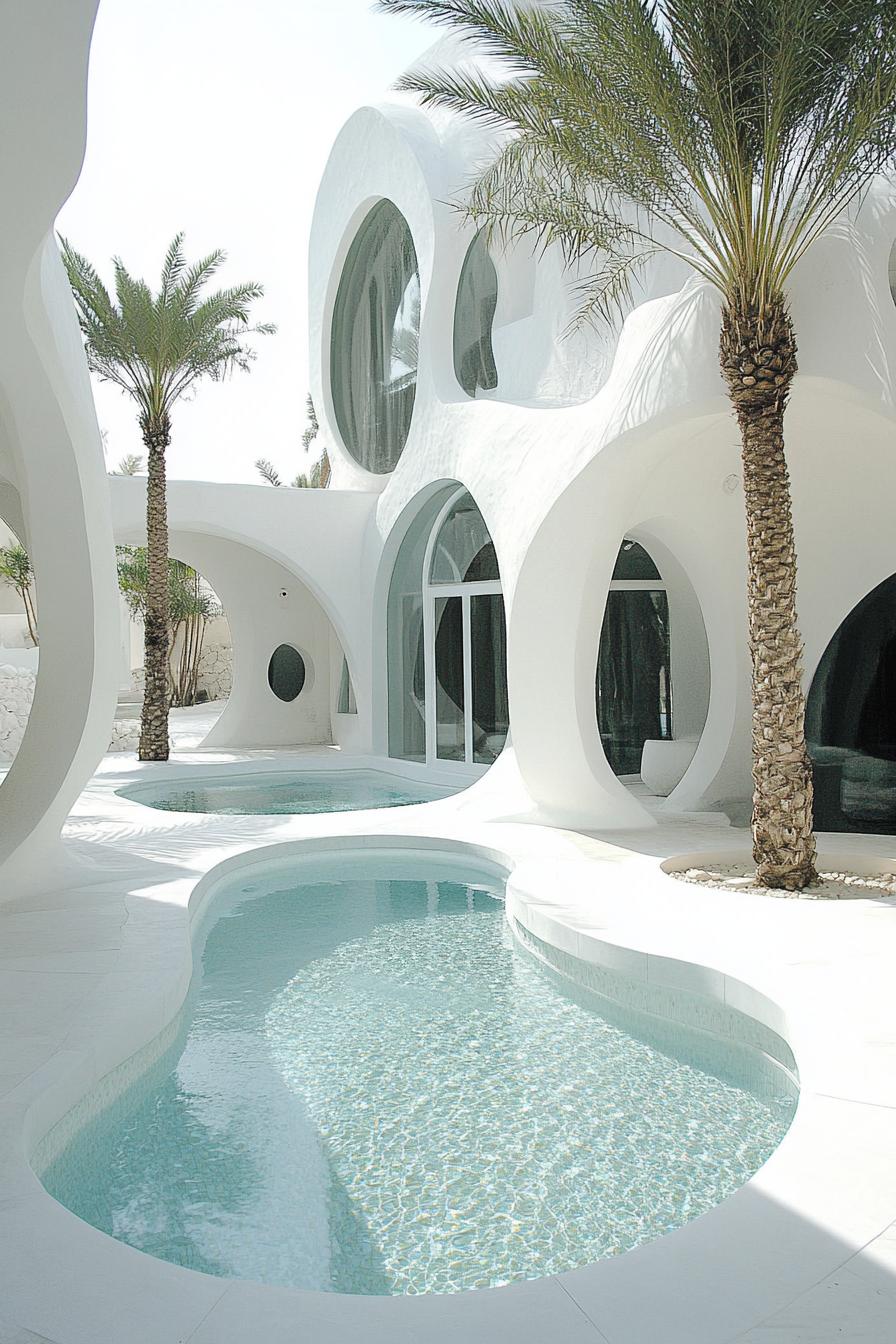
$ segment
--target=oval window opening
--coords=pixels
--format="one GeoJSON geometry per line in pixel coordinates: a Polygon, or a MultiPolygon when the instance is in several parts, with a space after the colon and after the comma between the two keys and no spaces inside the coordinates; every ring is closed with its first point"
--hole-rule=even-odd
{"type": "Polygon", "coordinates": [[[303,689],[306,678],[306,667],[302,655],[292,646],[284,644],[276,649],[270,660],[268,671],[269,686],[275,695],[285,703],[296,699],[303,689]]]}

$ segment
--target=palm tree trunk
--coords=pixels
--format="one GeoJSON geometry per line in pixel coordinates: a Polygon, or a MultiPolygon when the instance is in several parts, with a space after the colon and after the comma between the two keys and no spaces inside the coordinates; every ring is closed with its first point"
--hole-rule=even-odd
{"type": "Polygon", "coordinates": [[[169,641],[168,542],[165,455],[170,439],[170,422],[167,415],[141,418],[141,428],[147,452],[147,596],[145,622],[145,685],[138,756],[141,761],[166,761],[169,756],[168,723],[168,663],[169,641]]]}
{"type": "Polygon", "coordinates": [[[740,426],[747,519],[749,636],[752,665],[753,827],[753,850],[759,882],[768,887],[798,891],[816,880],[812,772],[805,741],[805,702],[802,684],[802,648],[796,613],[796,561],[789,478],[784,451],[783,419],[789,392],[797,368],[795,339],[786,301],[779,296],[764,315],[732,305],[724,310],[720,350],[722,370],[740,426]]]}

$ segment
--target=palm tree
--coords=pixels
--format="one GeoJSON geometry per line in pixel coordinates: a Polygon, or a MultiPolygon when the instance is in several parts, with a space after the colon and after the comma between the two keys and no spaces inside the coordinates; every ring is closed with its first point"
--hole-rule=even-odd
{"type": "MultiPolygon", "coordinates": [[[[180,560],[168,558],[169,653],[167,673],[169,704],[186,708],[196,703],[200,667],[206,630],[210,621],[222,614],[222,609],[214,594],[196,570],[180,560]]],[[[147,549],[143,547],[116,546],[119,589],[126,602],[132,617],[145,622],[148,604],[149,581],[147,549]]]]}
{"type": "MultiPolygon", "coordinates": [[[[298,473],[292,482],[292,488],[328,488],[331,477],[331,465],[325,448],[321,456],[314,464],[309,473],[298,473]]],[[[319,424],[312,398],[309,393],[306,398],[306,410],[308,418],[308,424],[302,435],[302,443],[306,453],[319,432],[319,424]]],[[[257,458],[254,465],[260,476],[269,484],[278,488],[283,486],[283,481],[277,469],[269,459],[257,458]]]]}
{"type": "Polygon", "coordinates": [[[382,10],[428,18],[469,38],[501,68],[420,69],[400,82],[425,102],[467,115],[505,133],[495,157],[474,183],[462,208],[476,223],[505,237],[561,246],[568,261],[591,267],[581,317],[610,320],[631,297],[633,279],[649,257],[666,250],[686,262],[721,295],[720,367],[740,429],[747,516],[749,633],[753,681],[753,838],[758,880],[768,887],[798,890],[815,880],[811,766],[805,744],[800,638],[796,614],[796,567],[789,480],[784,451],[784,412],[798,363],[787,294],[788,280],[806,250],[893,160],[896,149],[896,15],[892,0],[558,0],[545,7],[516,6],[497,0],[379,0],[382,10]]]}
{"type": "Polygon", "coordinates": [[[137,402],[140,431],[147,451],[147,538],[148,582],[145,631],[145,686],[139,750],[140,760],[168,760],[168,661],[169,639],[168,544],[166,489],[166,451],[170,444],[172,408],[177,401],[205,377],[218,382],[237,369],[248,370],[255,355],[246,338],[252,334],[268,334],[276,330],[271,324],[250,325],[250,308],[263,294],[262,286],[252,282],[205,295],[205,287],[226,259],[219,249],[189,267],[183,252],[183,233],[177,233],[166,253],[158,293],[154,295],[146,283],[131,276],[119,259],[113,260],[116,297],[114,303],[94,267],[62,239],[62,254],[72,288],[90,369],[101,379],[114,383],[137,402]]]}

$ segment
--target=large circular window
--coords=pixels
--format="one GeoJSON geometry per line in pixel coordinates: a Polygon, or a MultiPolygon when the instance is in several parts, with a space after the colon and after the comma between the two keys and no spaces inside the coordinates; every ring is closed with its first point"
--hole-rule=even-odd
{"type": "Polygon", "coordinates": [[[331,331],[331,386],[336,420],[346,447],[362,468],[382,475],[394,469],[408,438],[416,393],[420,315],[420,280],[416,253],[408,225],[392,202],[383,200],[368,213],[349,251],[337,293],[331,331]]]}
{"type": "Polygon", "coordinates": [[[269,687],[280,700],[287,702],[295,700],[303,689],[306,679],[306,666],[302,656],[292,645],[282,644],[275,650],[269,662],[268,675],[269,687]]]}

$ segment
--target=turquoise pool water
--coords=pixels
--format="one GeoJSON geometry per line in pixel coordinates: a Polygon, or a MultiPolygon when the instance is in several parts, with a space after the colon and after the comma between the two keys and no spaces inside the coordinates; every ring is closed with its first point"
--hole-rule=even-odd
{"type": "Polygon", "coordinates": [[[425,784],[408,781],[375,770],[338,770],[285,774],[241,774],[232,779],[213,778],[131,786],[117,791],[120,796],[160,810],[188,813],[210,813],[228,815],[291,815],[307,813],[329,813],[374,808],[405,806],[446,796],[452,791],[425,784]]]}
{"type": "Polygon", "coordinates": [[[515,945],[503,914],[500,880],[445,859],[358,854],[286,865],[235,881],[216,895],[199,971],[173,1041],[159,1059],[97,1116],[90,1099],[44,1143],[42,1179],[51,1194],[92,1225],[152,1255],[216,1275],[359,1294],[450,1292],[552,1274],[610,1256],[664,1234],[707,1210],[741,1186],[775,1149],[792,1119],[796,1095],[787,1077],[754,1051],[616,1007],[572,989],[515,945]]]}

